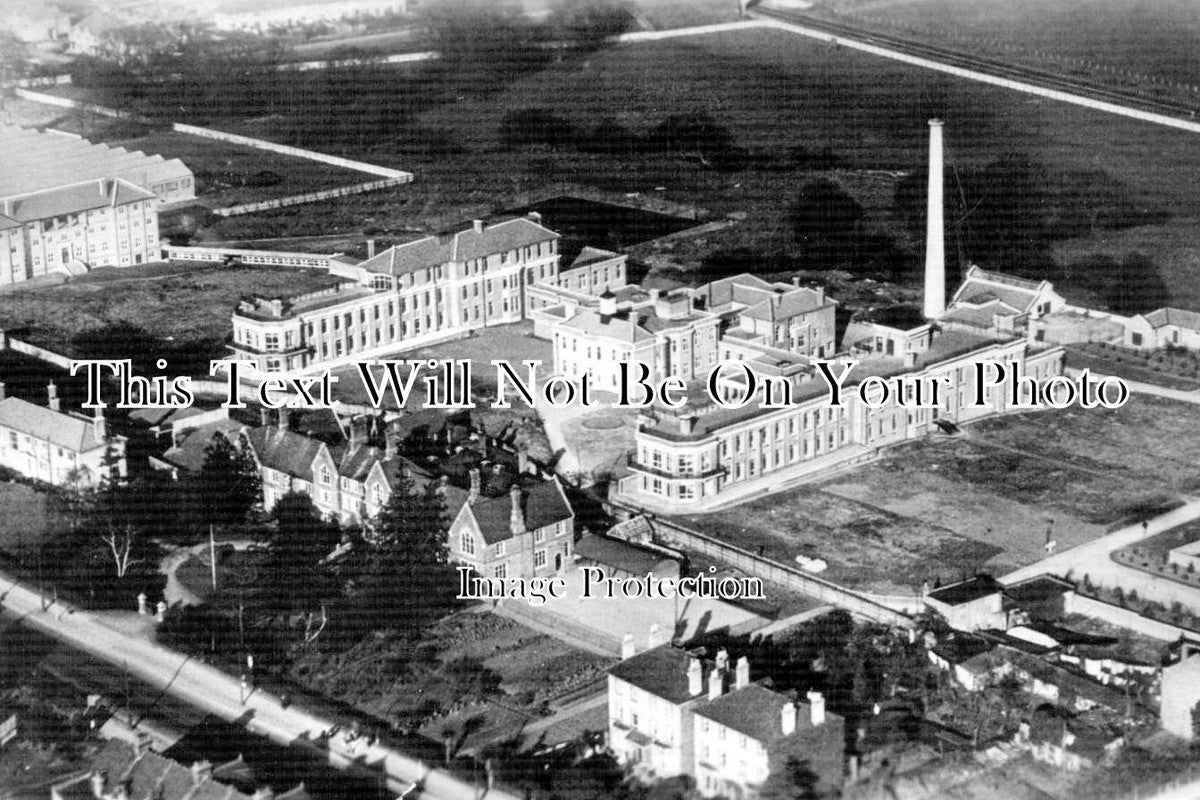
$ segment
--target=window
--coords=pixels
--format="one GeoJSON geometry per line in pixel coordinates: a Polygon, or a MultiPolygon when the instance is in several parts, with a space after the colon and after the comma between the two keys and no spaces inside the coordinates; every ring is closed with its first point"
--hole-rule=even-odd
{"type": "Polygon", "coordinates": [[[539,528],[534,531],[534,543],[541,543],[545,538],[545,533],[544,529],[539,528]]]}
{"type": "Polygon", "coordinates": [[[320,480],[322,484],[331,484],[331,472],[327,466],[322,466],[320,470],[320,480]]]}
{"type": "Polygon", "coordinates": [[[497,578],[504,579],[507,577],[507,570],[505,564],[501,564],[496,566],[493,570],[493,576],[497,578]]]}
{"type": "Polygon", "coordinates": [[[541,568],[545,566],[547,561],[546,552],[544,549],[535,551],[534,556],[534,568],[541,568]]]}
{"type": "Polygon", "coordinates": [[[500,556],[504,556],[506,551],[505,542],[501,541],[493,545],[492,550],[492,555],[497,557],[500,556]]]}
{"type": "Polygon", "coordinates": [[[475,555],[475,543],[473,538],[469,533],[465,532],[461,534],[460,543],[460,551],[467,555],[475,555]]]}

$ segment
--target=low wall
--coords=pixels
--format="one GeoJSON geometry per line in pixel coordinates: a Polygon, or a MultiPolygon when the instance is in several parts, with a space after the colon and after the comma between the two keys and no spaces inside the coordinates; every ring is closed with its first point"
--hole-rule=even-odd
{"type": "Polygon", "coordinates": [[[347,169],[405,182],[409,182],[414,178],[412,173],[318,152],[236,134],[175,122],[172,126],[173,131],[243,146],[316,161],[347,169]]]}
{"type": "Polygon", "coordinates": [[[1194,640],[1200,633],[1143,616],[1134,611],[1120,606],[1069,591],[1065,596],[1064,610],[1068,613],[1076,613],[1103,620],[1112,624],[1133,630],[1156,639],[1172,642],[1177,641],[1183,636],[1194,640]]]}
{"type": "Polygon", "coordinates": [[[879,623],[902,627],[913,627],[914,622],[907,614],[918,612],[922,606],[919,598],[872,596],[856,592],[751,552],[673,523],[656,518],[652,522],[656,539],[662,538],[670,545],[712,556],[746,573],[787,588],[879,623]]]}
{"type": "Polygon", "coordinates": [[[69,370],[72,359],[53,351],[13,338],[0,329],[0,349],[10,349],[53,364],[65,370],[69,370]]]}
{"type": "Polygon", "coordinates": [[[405,184],[411,182],[412,177],[406,178],[389,178],[301,194],[215,209],[211,212],[218,216],[227,217],[248,214],[273,209],[366,193],[405,184]]]}

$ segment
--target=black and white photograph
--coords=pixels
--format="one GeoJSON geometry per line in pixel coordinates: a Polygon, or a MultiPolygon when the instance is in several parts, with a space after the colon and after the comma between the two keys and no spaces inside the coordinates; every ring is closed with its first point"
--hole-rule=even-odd
{"type": "Polygon", "coordinates": [[[1200,800],[1200,5],[1193,0],[0,0],[0,800],[1200,800]]]}

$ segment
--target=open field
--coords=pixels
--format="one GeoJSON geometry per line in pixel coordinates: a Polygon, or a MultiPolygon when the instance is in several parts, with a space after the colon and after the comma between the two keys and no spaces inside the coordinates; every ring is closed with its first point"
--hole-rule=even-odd
{"type": "MultiPolygon", "coordinates": [[[[227,239],[311,224],[305,213],[348,229],[361,224],[386,229],[411,227],[429,217],[466,216],[556,181],[571,181],[617,192],[652,192],[660,185],[669,199],[704,205],[715,213],[747,212],[744,223],[706,237],[701,248],[681,247],[675,260],[691,264],[710,251],[738,247],[787,252],[793,248],[787,221],[787,204],[806,181],[827,175],[845,186],[865,208],[867,229],[896,236],[914,265],[916,248],[894,211],[895,171],[919,170],[925,159],[927,118],[944,116],[950,171],[981,167],[1008,153],[1022,153],[1046,167],[1051,186],[1096,180],[1118,187],[1120,201],[1140,210],[1169,209],[1176,219],[1156,226],[1154,237],[1100,229],[1071,241],[1069,253],[1124,255],[1137,248],[1159,263],[1176,305],[1200,305],[1200,266],[1183,256],[1180,246],[1188,218],[1200,216],[1200,204],[1192,188],[1200,177],[1200,163],[1188,134],[982,85],[773,31],[753,30],[616,46],[581,61],[568,60],[519,79],[488,95],[470,95],[420,111],[390,139],[376,140],[355,155],[415,172],[418,180],[400,197],[364,196],[322,209],[309,208],[290,220],[279,214],[222,222],[213,233],[227,239]],[[615,123],[643,133],[671,114],[703,109],[732,132],[736,143],[755,156],[749,168],[727,172],[706,168],[694,158],[586,153],[572,148],[508,150],[501,146],[499,126],[508,110],[547,106],[582,130],[615,123]],[[833,173],[811,171],[790,152],[800,146],[813,153],[829,147],[843,165],[833,173]]],[[[269,126],[247,122],[242,131],[272,136],[269,126]]],[[[1087,289],[1087,274],[1080,274],[1066,289],[1087,289]]]]}
{"type": "Polygon", "coordinates": [[[986,51],[1004,43],[1026,53],[1044,53],[1049,66],[1061,59],[1079,59],[1157,78],[1195,84],[1200,70],[1200,21],[1190,0],[1062,0],[1018,0],[999,4],[984,0],[917,0],[905,2],[883,2],[841,3],[852,19],[860,14],[872,20],[881,20],[952,42],[971,42],[986,51]]]}
{"type": "Polygon", "coordinates": [[[1113,375],[1132,381],[1153,384],[1183,390],[1200,390],[1200,355],[1187,351],[1174,355],[1162,350],[1143,353],[1130,350],[1105,348],[1095,344],[1081,344],[1067,347],[1066,366],[1077,369],[1089,368],[1094,375],[1113,375]]]}
{"type": "Polygon", "coordinates": [[[751,550],[764,546],[766,555],[790,563],[798,553],[826,559],[830,567],[823,577],[852,586],[880,592],[910,591],[925,578],[948,580],[981,568],[999,574],[1043,558],[1047,529],[1061,550],[1095,539],[1119,521],[1133,518],[1181,493],[1200,489],[1200,467],[1190,455],[1200,444],[1191,405],[1137,396],[1123,409],[1050,411],[988,420],[968,427],[960,437],[933,437],[899,448],[880,461],[822,483],[764,497],[719,513],[680,518],[685,523],[751,550]]]}
{"type": "Polygon", "coordinates": [[[178,348],[188,346],[199,361],[199,350],[212,350],[215,358],[224,356],[224,340],[231,328],[230,316],[239,298],[251,294],[286,297],[331,286],[339,282],[322,271],[283,268],[184,265],[156,265],[99,271],[66,284],[5,294],[0,307],[0,328],[18,333],[22,338],[55,351],[72,354],[76,335],[125,321],[137,326],[154,338],[173,340],[178,348]]]}

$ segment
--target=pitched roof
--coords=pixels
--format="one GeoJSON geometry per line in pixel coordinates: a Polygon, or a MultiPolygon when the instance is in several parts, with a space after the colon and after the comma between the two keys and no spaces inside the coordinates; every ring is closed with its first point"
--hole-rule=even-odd
{"type": "Polygon", "coordinates": [[[405,274],[451,262],[463,262],[559,238],[558,234],[527,218],[518,218],[487,226],[480,232],[473,227],[449,236],[432,236],[392,247],[376,256],[361,263],[360,267],[368,271],[393,275],[405,274]]]}
{"type": "Polygon", "coordinates": [[[665,562],[672,563],[670,559],[660,553],[634,545],[624,541],[594,534],[582,536],[575,546],[575,554],[584,559],[609,566],[630,574],[640,575],[654,571],[665,562]]]}
{"type": "Polygon", "coordinates": [[[233,435],[242,427],[241,423],[230,419],[224,419],[184,431],[176,437],[175,444],[164,452],[162,459],[171,465],[190,472],[200,472],[207,457],[207,452],[214,436],[220,434],[232,439],[233,435]]]}
{"type": "MultiPolygon", "coordinates": [[[[781,713],[784,705],[794,703],[789,697],[766,688],[759,684],[751,684],[745,687],[728,692],[713,700],[703,704],[696,709],[696,715],[710,720],[747,736],[767,746],[787,738],[782,731],[781,713]]],[[[827,712],[825,724],[818,726],[813,725],[809,706],[804,703],[795,703],[797,707],[795,731],[788,736],[828,736],[840,742],[844,735],[842,717],[827,712]]]]}
{"type": "Polygon", "coordinates": [[[623,257],[622,255],[615,252],[589,246],[584,246],[577,257],[573,260],[567,269],[573,269],[585,266],[604,262],[623,257]]]}
{"type": "Polygon", "coordinates": [[[0,219],[6,219],[10,225],[26,223],[106,207],[114,207],[145,200],[156,199],[156,195],[121,179],[97,179],[11,197],[0,204],[0,219]]]}
{"type": "MultiPolygon", "coordinates": [[[[573,517],[573,512],[557,478],[546,480],[526,481],[522,483],[521,501],[526,530],[535,530],[573,517]]],[[[508,491],[493,497],[481,497],[468,508],[480,533],[488,545],[512,538],[511,524],[512,506],[512,492],[508,491]]]]}
{"type": "Polygon", "coordinates": [[[1171,325],[1196,331],[1200,331],[1200,312],[1166,307],[1146,313],[1144,317],[1154,330],[1171,325]]]}
{"type": "Polygon", "coordinates": [[[712,669],[711,663],[690,654],[686,651],[669,645],[664,645],[632,656],[615,665],[609,670],[609,674],[673,704],[678,705],[693,699],[706,698],[704,692],[694,696],[689,692],[688,667],[693,660],[700,660],[702,668],[702,687],[706,687],[708,676],[712,669]]]}
{"type": "Polygon", "coordinates": [[[146,750],[138,754],[129,744],[116,740],[108,742],[92,760],[92,768],[106,773],[106,788],[110,790],[118,786],[124,785],[131,800],[146,798],[160,798],[164,800],[252,800],[249,796],[229,786],[215,781],[210,777],[197,778],[192,769],[152,751],[146,750]]]}
{"type": "Polygon", "coordinates": [[[31,403],[16,397],[9,397],[0,401],[0,425],[32,436],[76,453],[87,452],[107,446],[103,440],[97,440],[94,422],[31,403]]]}
{"type": "Polygon", "coordinates": [[[1031,310],[1041,292],[1049,287],[1048,282],[1023,279],[997,272],[986,271],[976,266],[971,266],[964,279],[952,298],[951,306],[963,303],[977,306],[997,302],[1009,309],[1015,314],[1025,313],[1031,310]]]}
{"type": "Polygon", "coordinates": [[[247,439],[260,464],[276,470],[311,482],[313,478],[312,467],[313,462],[322,451],[329,452],[323,443],[301,434],[274,426],[250,428],[247,432],[247,439]]]}

